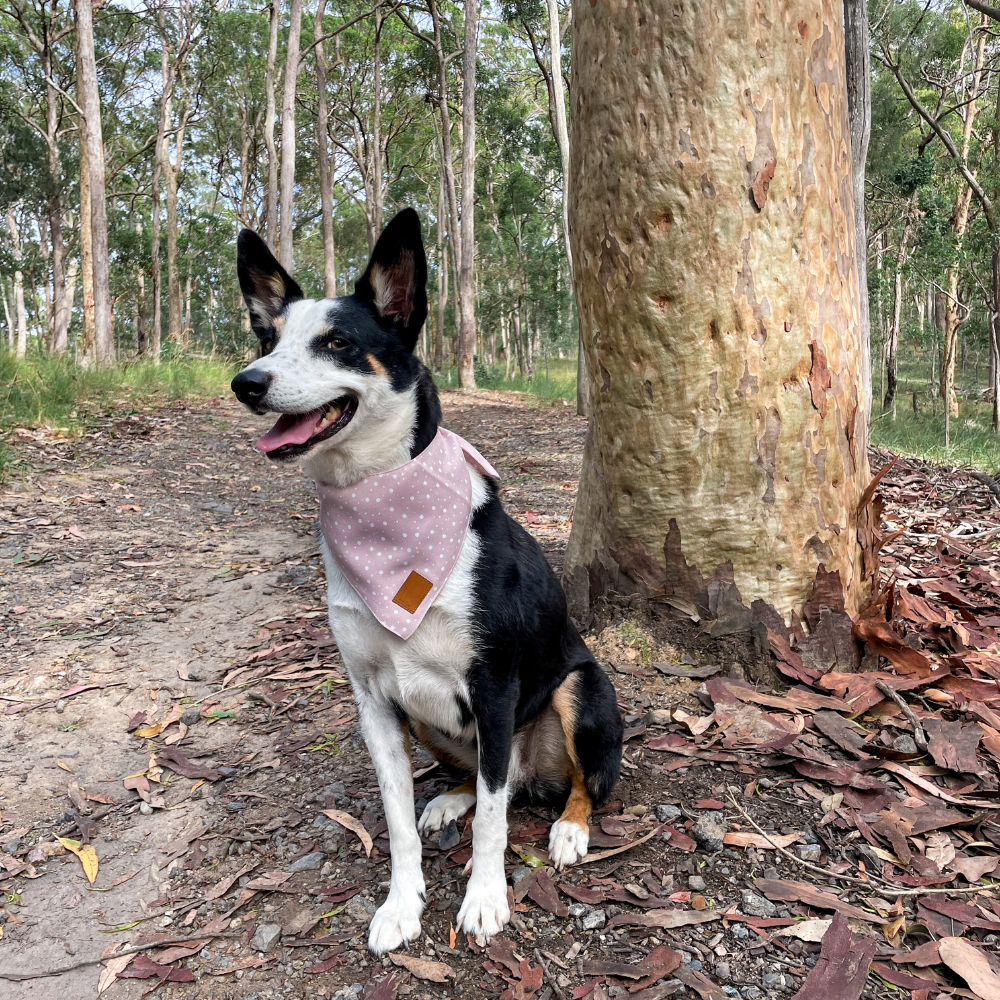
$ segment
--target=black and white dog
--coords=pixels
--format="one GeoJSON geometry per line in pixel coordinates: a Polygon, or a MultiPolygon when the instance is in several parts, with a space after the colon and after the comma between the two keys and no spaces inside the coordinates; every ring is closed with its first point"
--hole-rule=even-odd
{"type": "MultiPolygon", "coordinates": [[[[497,934],[510,918],[503,856],[507,846],[507,806],[514,795],[566,805],[550,831],[549,854],[557,869],[576,862],[587,853],[589,813],[607,799],[619,776],[623,729],[613,688],[568,618],[563,591],[535,541],[503,511],[493,479],[467,466],[472,482],[472,519],[454,569],[414,633],[405,640],[383,627],[345,578],[324,542],[330,623],[354,689],[361,729],[378,775],[393,856],[390,892],[369,926],[369,948],[378,955],[418,938],[425,896],[420,835],[439,830],[475,805],[471,873],[458,926],[481,940],[497,934]],[[439,759],[472,775],[463,785],[432,800],[416,823],[409,747],[411,734],[439,759]]],[[[295,439],[266,453],[273,460],[298,460],[308,477],[341,488],[404,465],[428,447],[437,434],[442,409],[430,373],[412,353],[427,312],[426,263],[417,214],[408,208],[388,223],[352,296],[308,300],[254,232],[243,230],[238,242],[238,275],[263,355],[234,377],[232,390],[255,414],[278,413],[279,440],[295,439]]]]}

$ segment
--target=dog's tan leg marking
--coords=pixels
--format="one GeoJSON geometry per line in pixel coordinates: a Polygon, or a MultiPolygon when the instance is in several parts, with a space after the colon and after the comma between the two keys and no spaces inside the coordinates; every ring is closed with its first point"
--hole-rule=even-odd
{"type": "Polygon", "coordinates": [[[589,820],[593,804],[586,787],[585,776],[580,766],[575,744],[577,713],[576,688],[579,682],[579,675],[572,672],[553,694],[552,703],[561,723],[569,766],[570,792],[560,818],[551,827],[549,845],[550,860],[558,870],[576,862],[586,855],[589,839],[589,820]]]}
{"type": "Polygon", "coordinates": [[[369,352],[366,357],[376,374],[384,378],[389,379],[390,377],[388,371],[374,355],[375,354],[369,352]]]}

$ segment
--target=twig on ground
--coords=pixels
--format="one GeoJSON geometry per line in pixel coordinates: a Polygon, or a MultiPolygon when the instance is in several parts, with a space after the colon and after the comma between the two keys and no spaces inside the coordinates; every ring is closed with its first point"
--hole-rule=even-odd
{"type": "Polygon", "coordinates": [[[984,473],[976,471],[970,471],[970,477],[987,486],[990,492],[999,504],[1000,502],[1000,484],[992,477],[984,473]]]}
{"type": "Polygon", "coordinates": [[[558,984],[555,979],[555,977],[551,974],[547,965],[541,954],[540,949],[536,946],[534,953],[537,960],[542,968],[545,978],[557,996],[562,1000],[566,1000],[566,994],[558,984]]]}
{"type": "Polygon", "coordinates": [[[913,727],[913,738],[918,749],[923,753],[927,753],[927,740],[925,732],[919,719],[901,695],[890,686],[880,679],[875,679],[874,683],[877,689],[896,704],[913,727]]]}
{"type": "Polygon", "coordinates": [[[981,892],[995,888],[994,884],[966,887],[899,889],[896,884],[872,874],[866,879],[840,874],[805,861],[774,842],[770,836],[757,824],[746,810],[742,808],[736,799],[733,789],[730,785],[727,789],[731,802],[740,813],[773,848],[802,868],[809,870],[828,878],[838,879],[866,887],[871,892],[889,891],[896,896],[912,896],[932,894],[959,894],[981,892]]]}
{"type": "Polygon", "coordinates": [[[229,938],[234,939],[242,936],[242,932],[223,932],[211,934],[195,934],[171,937],[123,949],[111,954],[81,961],[73,964],[42,972],[30,973],[12,973],[0,971],[0,980],[15,981],[24,981],[60,975],[113,959],[169,945],[181,944],[194,941],[218,938],[229,938]]]}

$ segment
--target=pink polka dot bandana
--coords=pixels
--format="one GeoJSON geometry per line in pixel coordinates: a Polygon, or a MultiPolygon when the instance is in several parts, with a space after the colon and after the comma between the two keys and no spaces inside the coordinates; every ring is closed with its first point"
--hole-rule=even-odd
{"type": "Polygon", "coordinates": [[[413,634],[454,569],[469,527],[472,504],[472,487],[467,464],[489,477],[499,478],[497,472],[468,441],[440,427],[433,441],[420,455],[396,469],[370,476],[347,488],[337,488],[317,482],[322,532],[328,548],[348,581],[382,625],[405,640],[413,634]]]}

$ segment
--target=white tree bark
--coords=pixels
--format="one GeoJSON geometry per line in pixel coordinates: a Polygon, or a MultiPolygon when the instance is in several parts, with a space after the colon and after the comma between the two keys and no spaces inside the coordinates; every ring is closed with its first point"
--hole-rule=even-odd
{"type": "Polygon", "coordinates": [[[22,250],[18,226],[13,210],[9,209],[7,213],[7,223],[11,238],[15,263],[14,282],[14,297],[16,321],[16,340],[14,345],[16,358],[22,359],[26,356],[27,336],[27,330],[24,294],[23,275],[19,265],[22,258],[22,250]]]}
{"type": "MultiPolygon", "coordinates": [[[[104,154],[102,134],[101,109],[94,44],[92,0],[75,0],[77,24],[79,63],[77,67],[81,104],[87,124],[86,133],[87,158],[90,177],[90,196],[91,208],[89,222],[92,234],[94,314],[94,360],[99,364],[113,363],[115,354],[113,335],[109,267],[104,154]]],[[[82,219],[82,225],[89,220],[82,219]]]]}
{"type": "Polygon", "coordinates": [[[476,346],[475,285],[474,274],[475,248],[474,224],[475,208],[476,120],[475,106],[477,57],[478,0],[465,0],[465,20],[463,54],[462,157],[461,200],[461,240],[457,288],[462,318],[459,340],[458,374],[460,388],[475,389],[474,358],[476,346]]]}
{"type": "Polygon", "coordinates": [[[290,274],[293,269],[294,194],[296,151],[296,114],[295,101],[300,60],[300,45],[302,10],[302,0],[290,0],[290,24],[287,48],[282,106],[279,247],[278,260],[290,274]]]}

